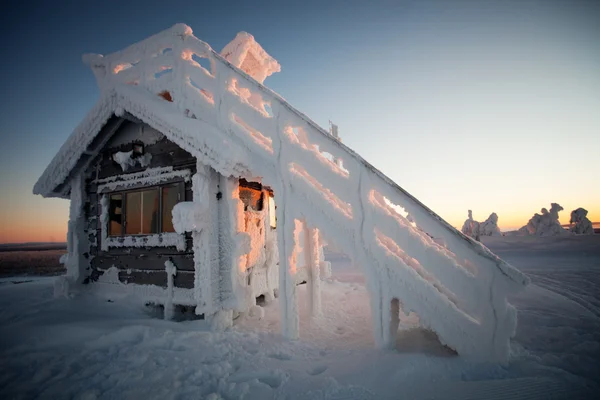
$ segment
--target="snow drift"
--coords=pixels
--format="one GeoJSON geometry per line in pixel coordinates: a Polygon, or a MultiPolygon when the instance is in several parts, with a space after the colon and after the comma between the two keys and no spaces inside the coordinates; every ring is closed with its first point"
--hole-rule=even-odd
{"type": "Polygon", "coordinates": [[[576,234],[586,234],[584,235],[594,234],[594,231],[592,223],[587,217],[588,211],[582,208],[577,209],[572,211],[570,221],[570,231],[576,234]]]}
{"type": "Polygon", "coordinates": [[[561,225],[559,221],[558,213],[563,210],[563,207],[556,203],[551,203],[550,212],[545,208],[541,208],[541,214],[536,214],[529,220],[527,224],[518,230],[516,234],[524,235],[547,236],[563,235],[569,233],[561,225]]]}

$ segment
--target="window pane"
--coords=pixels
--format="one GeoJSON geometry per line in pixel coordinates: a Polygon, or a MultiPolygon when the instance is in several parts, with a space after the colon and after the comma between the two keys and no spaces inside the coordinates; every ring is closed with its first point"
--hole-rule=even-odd
{"type": "Polygon", "coordinates": [[[162,187],[163,194],[162,203],[162,215],[163,219],[162,232],[175,232],[173,225],[172,218],[172,210],[175,205],[179,202],[179,185],[177,184],[162,187]]]}
{"type": "Polygon", "coordinates": [[[141,209],[141,192],[130,192],[126,194],[126,234],[139,234],[142,232],[141,209]]]}
{"type": "Polygon", "coordinates": [[[269,211],[270,227],[274,229],[276,228],[276,210],[274,198],[273,196],[269,196],[268,205],[269,209],[267,210],[269,211]]]}
{"type": "Polygon", "coordinates": [[[109,235],[122,235],[122,195],[118,194],[114,194],[110,196],[109,203],[109,235]]]}
{"type": "Polygon", "coordinates": [[[256,211],[261,211],[263,208],[263,200],[262,191],[255,189],[247,187],[239,186],[239,195],[240,199],[244,204],[244,210],[252,209],[256,211]]]}
{"type": "Polygon", "coordinates": [[[158,233],[159,225],[159,195],[158,188],[155,189],[142,191],[142,218],[141,234],[147,234],[158,233]]]}

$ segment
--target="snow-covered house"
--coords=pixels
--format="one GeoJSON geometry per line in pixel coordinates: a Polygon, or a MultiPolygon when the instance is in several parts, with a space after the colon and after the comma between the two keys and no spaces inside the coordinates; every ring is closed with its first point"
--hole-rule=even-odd
{"type": "Polygon", "coordinates": [[[516,311],[505,298],[528,283],[527,277],[491,253],[488,249],[459,232],[351,150],[261,83],[281,67],[249,34],[241,33],[219,54],[194,36],[190,27],[180,24],[110,56],[86,55],[83,60],[91,66],[101,90],[100,99],[62,147],[33,189],[35,194],[71,199],[66,278],[60,281],[64,289],[86,283],[97,290],[122,291],[157,303],[190,305],[218,326],[230,326],[233,312],[248,312],[260,295],[281,301],[283,335],[297,339],[299,322],[296,283],[307,281],[312,316],[320,313],[320,281],[328,266],[322,255],[322,237],[344,251],[364,270],[369,290],[376,345],[387,348],[395,343],[399,312],[416,311],[422,325],[435,331],[442,342],[461,354],[485,360],[507,361],[510,339],[516,328],[516,311]]]}

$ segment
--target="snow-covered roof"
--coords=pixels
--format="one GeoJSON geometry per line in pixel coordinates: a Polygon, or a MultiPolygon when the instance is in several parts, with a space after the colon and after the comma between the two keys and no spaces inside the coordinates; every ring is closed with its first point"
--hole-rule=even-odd
{"type": "Polygon", "coordinates": [[[239,68],[255,79],[262,84],[266,78],[276,72],[280,72],[281,68],[278,62],[272,57],[257,43],[252,35],[246,32],[239,32],[233,40],[223,48],[220,54],[229,62],[233,65],[239,68]]]}
{"type": "MultiPolygon", "coordinates": [[[[289,166],[297,175],[309,180],[312,161],[304,162],[308,154],[314,156],[325,169],[320,172],[325,180],[329,176],[347,178],[351,175],[359,175],[359,168],[365,168],[388,188],[379,187],[389,200],[399,196],[398,203],[431,234],[438,231],[437,224],[453,233],[458,232],[432,211],[353,151],[288,103],[281,97],[229,62],[205,43],[195,37],[190,27],[184,24],[177,24],[170,28],[122,50],[105,56],[93,54],[83,55],[83,61],[92,67],[101,91],[101,98],[70,136],[36,183],[33,192],[42,196],[67,198],[68,188],[60,192],[54,190],[63,183],[68,184],[69,176],[82,157],[92,157],[97,148],[89,148],[94,139],[112,116],[122,116],[127,112],[160,131],[177,144],[200,158],[224,175],[244,177],[269,176],[273,167],[269,160],[276,152],[293,150],[282,139],[288,137],[294,147],[300,147],[303,151],[297,153],[297,163],[289,166]],[[174,100],[170,103],[155,94],[168,91],[174,100]],[[201,57],[210,61],[210,70],[205,69],[198,61],[201,57]],[[334,158],[343,161],[342,167],[333,162],[334,158]]],[[[249,34],[241,33],[230,46],[247,46],[256,52],[263,51],[249,34]]],[[[479,254],[495,260],[500,260],[485,248],[463,236],[462,239],[475,248],[479,254]]],[[[505,273],[521,283],[529,280],[519,272],[511,268],[505,268],[505,273]]],[[[327,199],[340,210],[347,208],[334,193],[327,199]]]]}

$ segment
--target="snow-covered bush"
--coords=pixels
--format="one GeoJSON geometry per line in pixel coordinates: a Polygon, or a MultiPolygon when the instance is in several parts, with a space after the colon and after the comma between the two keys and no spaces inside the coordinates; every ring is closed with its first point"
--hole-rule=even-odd
{"type": "Polygon", "coordinates": [[[562,235],[568,233],[561,225],[559,221],[558,213],[563,210],[563,207],[556,203],[551,203],[551,208],[549,212],[546,208],[542,208],[541,215],[536,213],[528,222],[527,224],[518,230],[518,233],[522,235],[551,236],[562,235]]]}
{"type": "Polygon", "coordinates": [[[594,234],[594,230],[591,221],[587,217],[588,211],[582,208],[577,209],[572,211],[570,221],[570,231],[576,234],[583,234],[585,235],[594,234]]]}
{"type": "Polygon", "coordinates": [[[498,226],[498,218],[497,214],[493,212],[488,218],[488,219],[483,222],[479,224],[479,232],[480,236],[503,236],[498,226]]]}
{"type": "Polygon", "coordinates": [[[468,219],[464,223],[462,229],[461,228],[462,233],[476,240],[479,240],[480,232],[480,226],[479,222],[475,221],[472,216],[472,210],[468,210],[468,219]]]}

